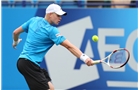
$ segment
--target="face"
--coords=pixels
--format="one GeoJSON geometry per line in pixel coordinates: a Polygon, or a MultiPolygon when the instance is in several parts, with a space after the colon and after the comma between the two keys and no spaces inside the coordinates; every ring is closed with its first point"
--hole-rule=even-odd
{"type": "Polygon", "coordinates": [[[62,19],[60,15],[58,15],[55,13],[50,13],[50,17],[51,23],[52,24],[58,25],[60,23],[61,19],[62,19]]]}

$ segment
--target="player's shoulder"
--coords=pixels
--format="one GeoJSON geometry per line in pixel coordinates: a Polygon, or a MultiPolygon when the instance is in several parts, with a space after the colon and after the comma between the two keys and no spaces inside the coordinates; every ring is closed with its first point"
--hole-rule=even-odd
{"type": "Polygon", "coordinates": [[[43,17],[35,16],[30,19],[36,20],[40,20],[44,18],[43,17]]]}
{"type": "Polygon", "coordinates": [[[54,26],[50,25],[50,29],[53,30],[58,30],[58,28],[54,26]]]}
{"type": "Polygon", "coordinates": [[[59,32],[58,28],[54,26],[53,25],[50,29],[50,32],[54,33],[55,32],[59,32]]]}
{"type": "Polygon", "coordinates": [[[45,20],[45,23],[44,28],[45,28],[50,31],[55,30],[58,28],[52,25],[48,22],[45,20]]]}
{"type": "Polygon", "coordinates": [[[57,31],[58,33],[58,29],[54,26],[50,25],[47,25],[44,27],[47,31],[48,32],[52,33],[57,31]]]}

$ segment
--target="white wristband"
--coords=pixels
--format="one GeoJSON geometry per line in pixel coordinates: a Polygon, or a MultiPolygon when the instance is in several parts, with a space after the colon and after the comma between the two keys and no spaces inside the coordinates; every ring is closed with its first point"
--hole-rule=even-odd
{"type": "Polygon", "coordinates": [[[82,54],[80,57],[80,58],[84,63],[88,57],[89,58],[86,54],[82,54]]]}
{"type": "Polygon", "coordinates": [[[19,44],[22,40],[23,39],[19,39],[16,41],[13,40],[13,44],[15,45],[19,44]]]}
{"type": "Polygon", "coordinates": [[[18,41],[14,41],[13,39],[13,42],[16,46],[18,43],[18,41]]]}

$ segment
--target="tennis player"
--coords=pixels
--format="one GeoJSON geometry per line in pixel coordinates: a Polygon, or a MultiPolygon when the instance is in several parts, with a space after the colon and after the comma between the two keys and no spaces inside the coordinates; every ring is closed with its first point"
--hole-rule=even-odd
{"type": "Polygon", "coordinates": [[[13,31],[13,48],[17,48],[16,47],[19,43],[21,40],[19,37],[22,32],[26,32],[27,33],[27,37],[24,45],[23,50],[19,56],[19,58],[17,62],[17,67],[19,71],[24,77],[30,89],[31,90],[54,90],[54,87],[52,83],[51,84],[51,79],[47,71],[46,70],[41,68],[40,65],[45,55],[48,51],[54,44],[63,46],[67,49],[74,55],[78,58],[79,58],[88,65],[86,66],[91,66],[92,64],[92,59],[87,56],[87,55],[82,53],[81,51],[62,35],[60,33],[57,27],[53,26],[54,25],[58,25],[61,20],[61,16],[68,14],[66,12],[62,10],[60,6],[56,4],[50,4],[46,9],[46,13],[44,18],[42,17],[33,17],[13,31]]]}

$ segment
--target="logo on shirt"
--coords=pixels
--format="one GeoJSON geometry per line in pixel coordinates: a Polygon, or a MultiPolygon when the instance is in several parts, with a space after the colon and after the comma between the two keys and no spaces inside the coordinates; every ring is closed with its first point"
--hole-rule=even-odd
{"type": "Polygon", "coordinates": [[[62,36],[60,33],[58,33],[57,32],[56,37],[62,36]]]}

